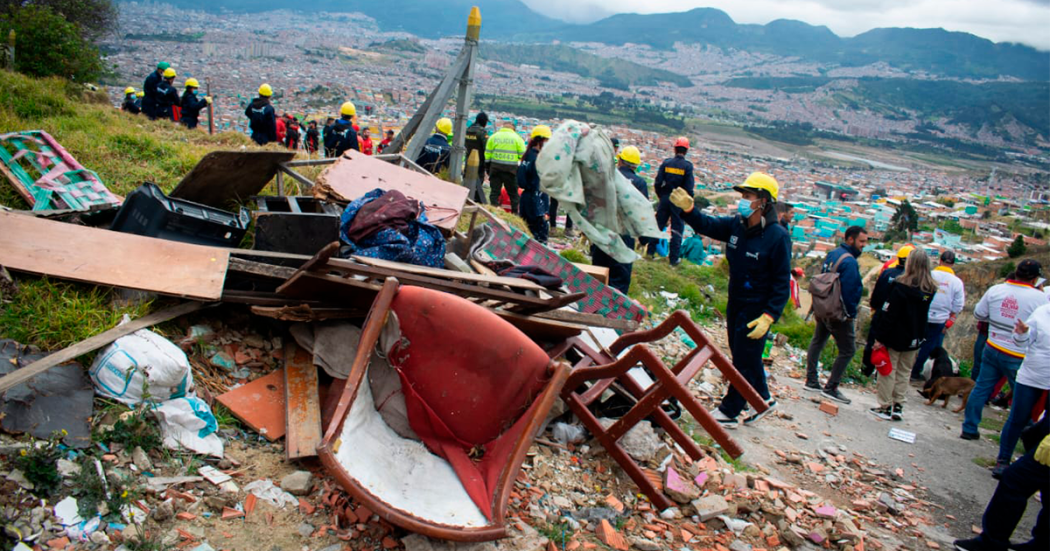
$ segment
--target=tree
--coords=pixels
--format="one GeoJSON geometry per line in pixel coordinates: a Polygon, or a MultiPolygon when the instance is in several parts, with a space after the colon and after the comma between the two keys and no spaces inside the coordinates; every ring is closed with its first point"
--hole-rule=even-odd
{"type": "Polygon", "coordinates": [[[698,195],[694,198],[695,206],[701,210],[705,209],[710,206],[711,202],[707,197],[698,195]]]}
{"type": "Polygon", "coordinates": [[[1025,254],[1027,250],[1023,235],[1018,234],[1012,244],[1007,248],[1007,253],[1010,258],[1016,258],[1025,254]]]}
{"type": "Polygon", "coordinates": [[[0,13],[9,14],[19,9],[32,6],[45,8],[69,22],[77,26],[81,37],[90,42],[95,42],[116,29],[118,21],[118,11],[112,0],[0,0],[0,13]]]}
{"type": "Polygon", "coordinates": [[[982,212],[981,217],[982,219],[986,220],[991,218],[992,214],[990,210],[986,210],[982,212]]]}
{"type": "Polygon", "coordinates": [[[81,82],[97,80],[103,72],[103,66],[97,48],[83,38],[76,24],[70,22],[47,7],[28,5],[0,15],[0,31],[5,37],[10,29],[16,31],[16,70],[32,76],[59,76],[81,82]]]}
{"type": "Polygon", "coordinates": [[[891,223],[894,230],[898,233],[905,233],[915,231],[918,226],[918,214],[906,199],[898,208],[891,219],[891,223]]]}

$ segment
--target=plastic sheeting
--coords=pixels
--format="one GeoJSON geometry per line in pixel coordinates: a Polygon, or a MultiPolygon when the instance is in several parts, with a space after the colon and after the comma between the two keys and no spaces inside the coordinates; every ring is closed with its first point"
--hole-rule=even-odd
{"type": "Polygon", "coordinates": [[[631,263],[640,257],[622,242],[621,235],[658,238],[662,237],[651,203],[625,178],[616,170],[615,151],[610,138],[605,131],[570,119],[559,126],[538,157],[537,168],[541,181],[541,190],[556,199],[590,241],[618,262],[631,263]]]}

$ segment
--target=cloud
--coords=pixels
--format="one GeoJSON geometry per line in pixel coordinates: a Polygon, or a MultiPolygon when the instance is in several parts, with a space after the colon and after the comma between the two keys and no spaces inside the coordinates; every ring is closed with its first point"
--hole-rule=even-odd
{"type": "Polygon", "coordinates": [[[547,15],[575,22],[588,22],[598,19],[603,13],[659,13],[684,11],[696,7],[711,7],[723,10],[737,22],[763,24],[776,19],[795,19],[814,25],[825,25],[841,36],[854,36],[874,28],[887,27],[943,28],[952,31],[968,32],[998,42],[1019,42],[1050,51],[1050,0],[742,0],[650,0],[643,4],[621,0],[585,0],[574,2],[562,0],[522,0],[529,6],[547,15]]]}

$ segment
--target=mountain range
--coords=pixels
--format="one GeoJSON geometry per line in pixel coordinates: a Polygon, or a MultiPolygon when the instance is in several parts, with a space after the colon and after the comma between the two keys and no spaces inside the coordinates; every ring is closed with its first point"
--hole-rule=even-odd
{"type": "MultiPolygon", "coordinates": [[[[658,14],[617,14],[587,25],[573,25],[537,13],[518,0],[390,0],[386,2],[359,0],[318,0],[295,8],[301,10],[339,12],[361,12],[375,19],[382,30],[407,32],[425,38],[462,35],[471,6],[480,5],[483,17],[482,38],[486,40],[538,43],[565,42],[593,42],[617,45],[629,43],[646,45],[660,49],[671,49],[676,42],[708,45],[721,48],[799,57],[803,60],[847,66],[861,66],[881,61],[897,68],[956,78],[994,79],[1004,76],[1033,81],[1050,81],[1050,54],[1025,45],[993,42],[969,33],[946,31],[942,29],[880,28],[849,38],[840,37],[824,26],[816,26],[794,20],[776,20],[764,25],[735,23],[724,11],[712,8],[697,8],[686,12],[658,14]]],[[[277,0],[166,0],[176,6],[207,11],[255,12],[288,9],[288,4],[277,0]]]]}

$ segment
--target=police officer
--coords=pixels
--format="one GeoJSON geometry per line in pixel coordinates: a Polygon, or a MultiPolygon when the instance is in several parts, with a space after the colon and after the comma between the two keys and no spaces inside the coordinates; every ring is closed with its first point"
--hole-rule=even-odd
{"type": "Polygon", "coordinates": [[[484,112],[480,112],[475,119],[473,123],[466,129],[465,138],[465,159],[469,159],[470,155],[472,151],[477,151],[479,161],[477,186],[471,199],[480,204],[486,203],[483,189],[484,177],[487,171],[487,166],[485,158],[485,154],[488,136],[487,129],[487,125],[489,121],[488,115],[484,112]]]}
{"type": "Polygon", "coordinates": [[[167,62],[162,61],[157,64],[156,70],[146,77],[143,86],[143,97],[140,110],[152,120],[157,118],[156,112],[157,106],[156,96],[157,92],[157,86],[162,82],[163,74],[171,65],[167,62]]]}
{"type": "Polygon", "coordinates": [[[547,125],[538,125],[532,131],[527,150],[518,168],[517,175],[517,185],[522,191],[520,199],[520,215],[526,222],[535,240],[543,244],[548,243],[549,225],[547,219],[549,207],[549,196],[540,190],[540,180],[536,166],[536,160],[545,143],[552,137],[552,131],[547,125]]]}
{"type": "MultiPolygon", "coordinates": [[[[619,263],[598,247],[592,244],[590,249],[593,265],[609,268],[609,285],[626,295],[630,287],[633,265],[628,263],[619,263]]],[[[635,146],[626,146],[618,156],[618,170],[642,195],[648,199],[648,184],[635,172],[641,161],[640,151],[635,146]]],[[[624,244],[633,249],[635,245],[634,238],[628,235],[621,235],[624,244]]]]}
{"type": "Polygon", "coordinates": [[[213,101],[210,96],[198,97],[197,92],[199,88],[199,82],[194,78],[188,78],[185,83],[184,92],[181,99],[181,111],[180,122],[188,128],[193,129],[197,127],[199,123],[199,112],[213,101]]]}
{"type": "Polygon", "coordinates": [[[251,132],[251,137],[257,144],[262,145],[277,141],[276,118],[275,111],[270,102],[273,92],[272,88],[269,84],[263,83],[258,90],[259,97],[253,99],[246,108],[245,114],[248,119],[251,132]]]}
{"type": "Polygon", "coordinates": [[[155,98],[156,102],[155,118],[160,119],[166,119],[170,121],[175,121],[173,114],[173,107],[180,104],[180,98],[177,90],[174,85],[174,81],[177,75],[176,70],[170,67],[164,70],[162,81],[157,85],[155,98]]]}
{"type": "Polygon", "coordinates": [[[132,87],[127,87],[124,92],[125,93],[125,97],[121,107],[122,110],[133,114],[139,114],[141,110],[141,105],[137,97],[136,90],[132,87]]]}
{"type": "MultiPolygon", "coordinates": [[[[661,231],[665,230],[669,221],[672,232],[669,251],[669,261],[672,266],[678,265],[680,261],[680,255],[684,226],[680,210],[671,203],[670,196],[675,189],[683,189],[691,198],[694,193],[694,186],[693,165],[684,158],[690,146],[689,140],[684,137],[679,137],[674,144],[675,156],[664,161],[659,168],[654,183],[654,187],[659,200],[656,218],[661,231]]],[[[647,246],[647,255],[651,257],[655,254],[656,246],[653,242],[647,246]]]]}
{"type": "Polygon", "coordinates": [[[502,128],[487,140],[485,156],[486,163],[489,169],[490,183],[490,204],[499,206],[501,190],[505,187],[509,196],[512,212],[518,212],[519,197],[517,186],[517,172],[519,161],[526,151],[526,144],[516,130],[516,124],[512,121],[505,121],[502,128]]]}
{"type": "Polygon", "coordinates": [[[359,151],[359,141],[353,123],[353,119],[356,115],[356,107],[352,102],[348,101],[342,104],[340,108],[340,118],[334,122],[330,131],[324,139],[326,151],[333,157],[340,157],[347,151],[351,149],[359,151]]]}
{"type": "Polygon", "coordinates": [[[436,175],[449,167],[451,152],[451,147],[449,143],[449,137],[452,132],[452,121],[448,118],[440,118],[435,125],[435,133],[426,141],[422,150],[416,160],[417,165],[436,175]]]}
{"type": "MultiPolygon", "coordinates": [[[[770,327],[780,316],[790,296],[791,244],[787,232],[779,222],[773,205],[777,201],[779,189],[776,179],[766,174],[757,172],[750,175],[744,183],[733,188],[742,194],[737,206],[738,215],[726,217],[708,216],[695,209],[692,192],[682,188],[675,189],[668,198],[683,211],[683,219],[699,234],[727,243],[725,256],[730,270],[726,318],[730,349],[734,366],[770,407],[761,414],[752,414],[743,420],[747,424],[756,421],[776,407],[776,401],[771,398],[762,361],[765,342],[770,327]]],[[[734,429],[747,401],[731,386],[718,408],[712,413],[717,422],[734,429]]]]}

